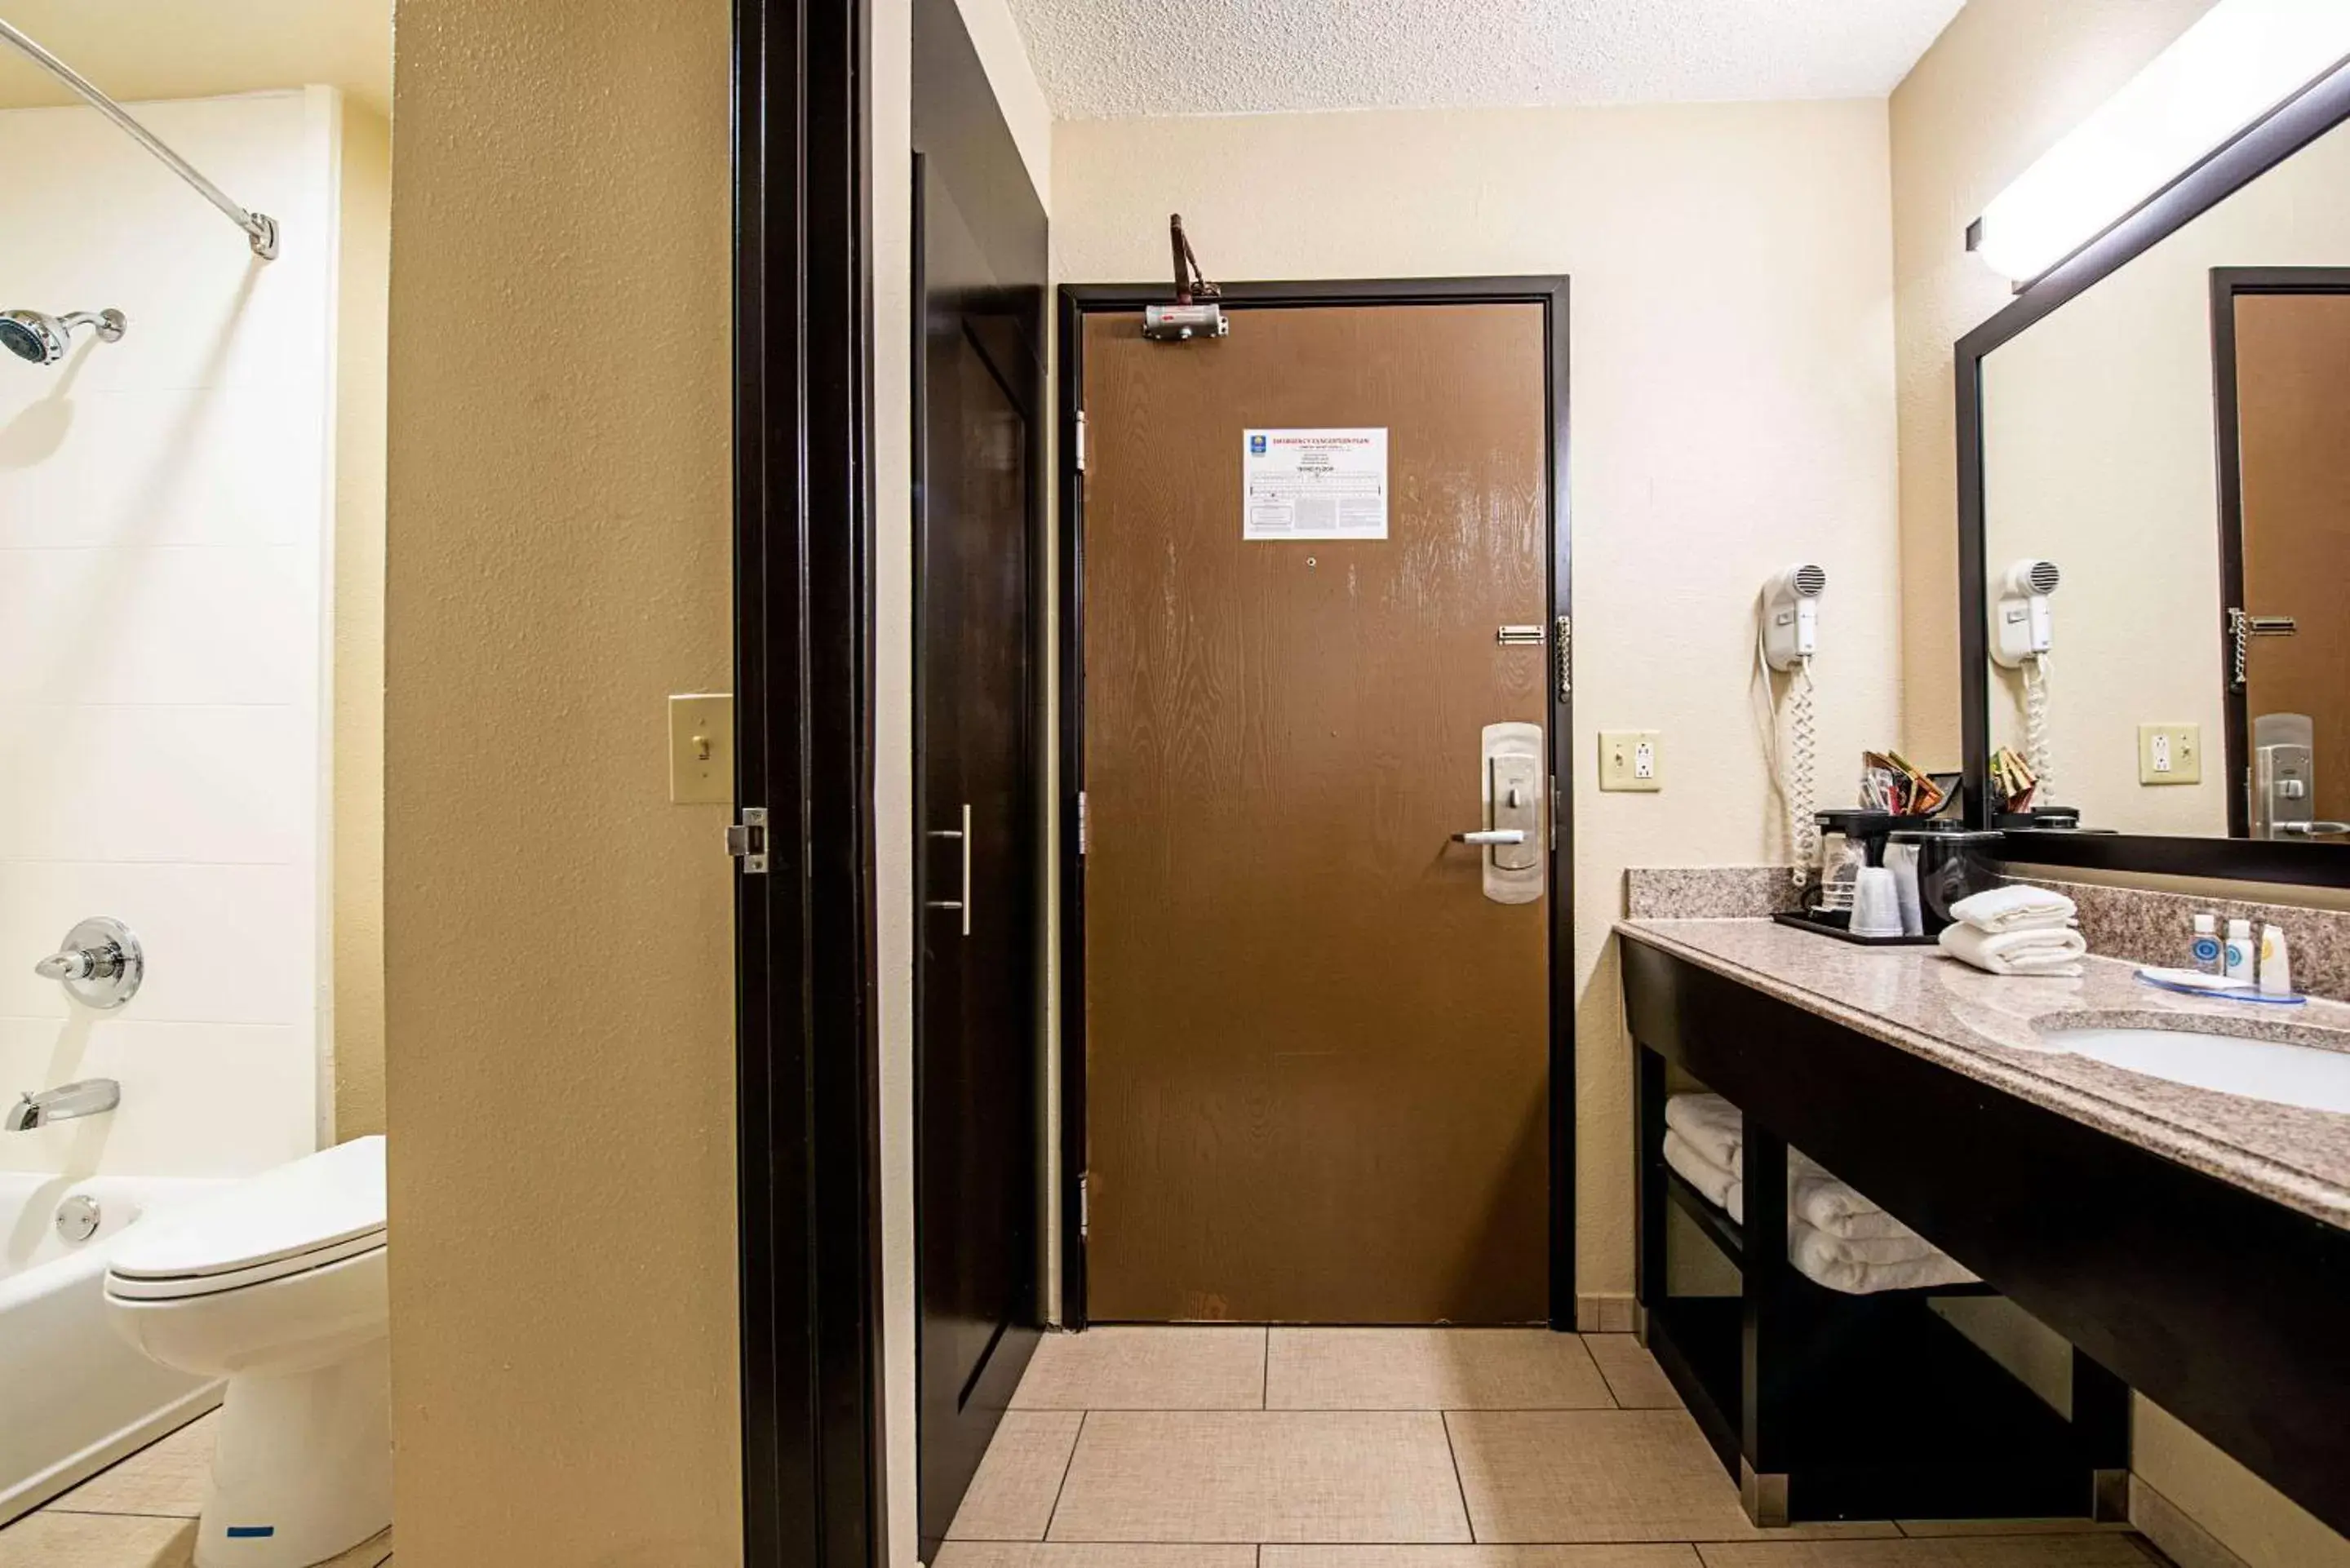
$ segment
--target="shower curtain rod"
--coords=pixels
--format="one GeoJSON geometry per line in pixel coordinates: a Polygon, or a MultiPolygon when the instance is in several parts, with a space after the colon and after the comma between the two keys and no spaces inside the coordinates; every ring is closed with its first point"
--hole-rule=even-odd
{"type": "Polygon", "coordinates": [[[278,254],[278,226],[273,218],[240,206],[180,155],[78,72],[13,25],[0,17],[0,36],[88,102],[185,181],[245,232],[254,254],[264,260],[274,260],[278,254]]]}

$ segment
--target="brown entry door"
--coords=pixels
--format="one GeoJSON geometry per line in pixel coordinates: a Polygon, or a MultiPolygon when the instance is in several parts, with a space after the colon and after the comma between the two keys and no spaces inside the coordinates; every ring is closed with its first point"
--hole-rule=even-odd
{"type": "MultiPolygon", "coordinates": [[[[2292,635],[2253,639],[2247,652],[2244,710],[2247,727],[2266,714],[2302,714],[2313,720],[2314,801],[2308,815],[2317,820],[2350,820],[2350,610],[2345,609],[2342,587],[2350,554],[2350,293],[2239,294],[2235,305],[2239,433],[2242,489],[2241,555],[2244,609],[2256,616],[2291,618],[2297,628],[2292,635]]],[[[2239,738],[2240,754],[2250,756],[2250,735],[2239,738]]]]}
{"type": "MultiPolygon", "coordinates": [[[[1544,307],[1515,303],[1240,309],[1229,338],[1175,345],[1146,341],[1137,315],[1085,317],[1082,388],[1087,429],[1083,519],[1084,912],[1088,1156],[1087,1314],[1097,1320],[1523,1324],[1547,1317],[1548,894],[1504,904],[1485,894],[1486,852],[1450,836],[1486,826],[1485,727],[1546,723],[1548,648],[1497,641],[1501,626],[1539,627],[1548,615],[1544,307]],[[1244,538],[1246,431],[1385,431],[1386,538],[1244,538]]],[[[1259,526],[1366,522],[1360,496],[1259,515],[1259,526]]]]}

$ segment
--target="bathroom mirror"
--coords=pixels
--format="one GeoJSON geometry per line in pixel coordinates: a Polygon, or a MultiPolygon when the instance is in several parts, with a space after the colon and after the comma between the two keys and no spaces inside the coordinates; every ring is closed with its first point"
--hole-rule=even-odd
{"type": "Polygon", "coordinates": [[[1961,578],[1969,811],[1976,822],[2029,833],[2010,853],[2019,860],[2350,885],[2350,72],[2339,72],[2196,169],[1960,343],[1961,578]]]}

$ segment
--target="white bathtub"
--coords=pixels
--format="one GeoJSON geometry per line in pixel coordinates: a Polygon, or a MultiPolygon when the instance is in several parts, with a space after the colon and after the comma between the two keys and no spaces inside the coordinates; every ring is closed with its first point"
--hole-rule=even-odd
{"type": "Polygon", "coordinates": [[[215,1180],[99,1177],[69,1181],[55,1176],[0,1172],[0,1525],[55,1497],[124,1455],[220,1403],[221,1386],[168,1370],[146,1359],[116,1334],[104,1316],[101,1277],[122,1231],[140,1216],[224,1185],[215,1180]],[[99,1205],[100,1227],[88,1241],[68,1243],[54,1223],[60,1205],[75,1194],[90,1198],[99,1205]]]}

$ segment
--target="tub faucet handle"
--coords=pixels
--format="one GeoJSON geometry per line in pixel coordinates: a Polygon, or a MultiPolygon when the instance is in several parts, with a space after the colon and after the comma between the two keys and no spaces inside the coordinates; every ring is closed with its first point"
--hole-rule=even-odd
{"type": "Polygon", "coordinates": [[[109,961],[108,957],[89,949],[77,949],[53,954],[39,961],[35,967],[36,973],[42,978],[58,981],[88,979],[99,972],[100,965],[109,961]]]}
{"type": "Polygon", "coordinates": [[[37,961],[34,967],[37,976],[63,983],[76,1000],[94,1008],[108,1009],[120,1006],[136,993],[143,978],[143,952],[138,939],[125,923],[103,916],[81,921],[68,933],[57,951],[37,961]]]}

